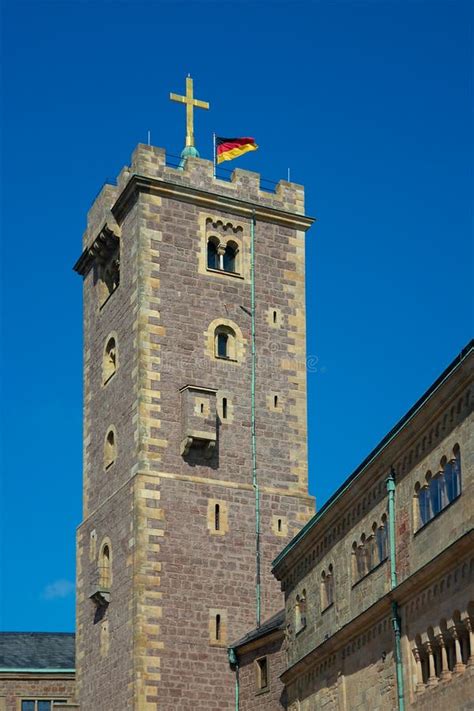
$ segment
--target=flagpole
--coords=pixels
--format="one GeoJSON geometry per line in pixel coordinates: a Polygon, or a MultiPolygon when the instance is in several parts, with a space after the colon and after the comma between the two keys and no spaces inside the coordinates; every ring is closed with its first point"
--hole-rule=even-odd
{"type": "Polygon", "coordinates": [[[216,134],[214,131],[213,136],[213,177],[216,178],[216,134]]]}

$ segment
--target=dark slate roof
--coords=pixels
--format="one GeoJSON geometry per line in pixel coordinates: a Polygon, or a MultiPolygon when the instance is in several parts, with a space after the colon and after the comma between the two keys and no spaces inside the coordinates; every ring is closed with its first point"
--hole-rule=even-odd
{"type": "Polygon", "coordinates": [[[236,649],[244,646],[253,641],[260,639],[277,630],[283,630],[285,625],[285,610],[283,609],[263,623],[260,627],[254,629],[248,633],[243,637],[231,645],[231,648],[236,649]]]}
{"type": "Polygon", "coordinates": [[[75,669],[75,633],[12,632],[1,632],[0,637],[0,669],[56,669],[75,669]]]}

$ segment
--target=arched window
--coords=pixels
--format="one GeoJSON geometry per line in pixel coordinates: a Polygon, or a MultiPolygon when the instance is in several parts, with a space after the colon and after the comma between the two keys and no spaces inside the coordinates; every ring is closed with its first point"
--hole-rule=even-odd
{"type": "Polygon", "coordinates": [[[377,525],[375,521],[372,526],[372,530],[371,534],[367,540],[368,556],[367,554],[368,562],[368,569],[371,570],[376,566],[377,566],[380,561],[378,554],[377,545],[377,525]]]}
{"type": "Polygon", "coordinates": [[[461,494],[461,462],[460,447],[456,444],[453,450],[454,457],[451,461],[452,468],[453,472],[453,485],[452,489],[453,499],[461,494]]]}
{"type": "Polygon", "coordinates": [[[110,428],[107,433],[105,440],[104,447],[104,465],[105,469],[110,468],[114,462],[116,458],[116,439],[115,432],[114,428],[110,428]]]}
{"type": "Polygon", "coordinates": [[[357,563],[358,579],[364,577],[367,572],[366,555],[365,534],[362,534],[361,538],[360,543],[357,550],[357,563]]]}
{"type": "Polygon", "coordinates": [[[323,570],[321,574],[321,611],[325,610],[328,605],[327,595],[326,580],[326,572],[323,570]]]}
{"type": "Polygon", "coordinates": [[[231,272],[236,272],[236,258],[238,249],[236,244],[232,242],[228,242],[226,246],[223,258],[223,267],[224,271],[231,272]]]}
{"type": "Polygon", "coordinates": [[[295,632],[297,633],[306,627],[306,592],[307,591],[303,590],[301,596],[297,595],[296,599],[295,610],[295,632]]]}
{"type": "Polygon", "coordinates": [[[109,590],[111,583],[111,552],[109,543],[104,543],[101,549],[99,560],[99,573],[100,587],[104,590],[109,590]]]}
{"type": "Polygon", "coordinates": [[[215,357],[233,360],[236,360],[236,352],[235,333],[229,326],[218,326],[215,331],[215,357]]]}
{"type": "Polygon", "coordinates": [[[107,341],[104,351],[103,360],[103,384],[106,384],[115,373],[117,369],[117,350],[116,341],[114,337],[110,337],[107,341]]]}
{"type": "Polygon", "coordinates": [[[430,471],[427,475],[427,479],[429,492],[431,517],[436,516],[440,512],[442,508],[441,495],[441,480],[439,475],[433,476],[430,471]]]}
{"type": "Polygon", "coordinates": [[[388,552],[388,546],[387,523],[387,518],[385,514],[382,517],[380,526],[378,527],[376,535],[377,539],[377,547],[378,557],[379,563],[383,561],[387,558],[388,552]]]}
{"type": "Polygon", "coordinates": [[[334,578],[333,567],[331,563],[328,569],[328,573],[326,578],[327,600],[328,606],[332,605],[334,601],[334,578]]]}
{"type": "Polygon", "coordinates": [[[430,519],[430,499],[428,485],[424,485],[420,487],[418,494],[419,516],[419,520],[420,526],[425,525],[430,519]]]}
{"type": "Polygon", "coordinates": [[[327,608],[333,604],[334,598],[334,587],[333,568],[332,564],[330,564],[327,572],[323,570],[321,576],[321,610],[323,611],[327,608]]]}
{"type": "Polygon", "coordinates": [[[219,260],[218,249],[219,241],[214,237],[210,237],[207,243],[207,265],[209,269],[219,269],[219,260]]]}
{"type": "Polygon", "coordinates": [[[355,540],[352,545],[351,565],[352,569],[352,583],[354,584],[358,581],[359,577],[358,562],[358,548],[357,543],[355,540]]]}
{"type": "Polygon", "coordinates": [[[455,473],[453,465],[453,460],[447,461],[444,457],[444,463],[442,463],[444,474],[446,493],[447,498],[449,502],[453,500],[456,496],[455,473]]]}
{"type": "Polygon", "coordinates": [[[217,355],[222,358],[228,358],[228,338],[229,338],[228,334],[224,332],[217,333],[217,355]]]}

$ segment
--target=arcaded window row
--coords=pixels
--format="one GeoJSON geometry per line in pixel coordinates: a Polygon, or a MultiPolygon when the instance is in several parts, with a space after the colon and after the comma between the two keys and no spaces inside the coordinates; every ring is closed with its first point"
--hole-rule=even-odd
{"type": "Polygon", "coordinates": [[[430,627],[422,634],[418,634],[415,639],[415,645],[412,649],[416,667],[416,690],[419,692],[447,681],[463,672],[467,666],[474,666],[474,602],[470,602],[466,611],[463,615],[457,609],[450,618],[441,620],[438,625],[430,627]]]}
{"type": "Polygon", "coordinates": [[[461,458],[460,447],[456,443],[449,457],[443,456],[440,462],[440,469],[435,472],[428,471],[422,481],[416,482],[414,489],[414,529],[417,530],[421,528],[437,515],[461,494],[461,458]]]}
{"type": "Polygon", "coordinates": [[[354,541],[352,545],[352,580],[354,585],[380,564],[385,561],[388,555],[388,544],[387,515],[383,513],[380,522],[374,522],[368,535],[364,533],[361,535],[359,541],[354,541]]]}

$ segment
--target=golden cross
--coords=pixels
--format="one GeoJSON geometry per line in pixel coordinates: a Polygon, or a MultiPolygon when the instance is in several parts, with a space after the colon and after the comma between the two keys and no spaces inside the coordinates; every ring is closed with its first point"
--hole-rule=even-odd
{"type": "Polygon", "coordinates": [[[170,93],[170,100],[171,100],[186,104],[186,146],[194,147],[194,120],[193,113],[194,107],[209,110],[209,103],[194,98],[193,93],[193,80],[189,75],[186,79],[186,95],[182,96],[174,93],[170,93]]]}

